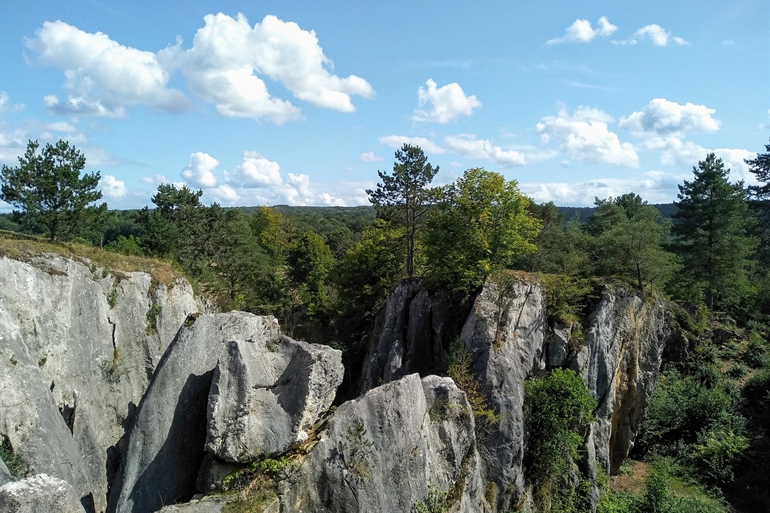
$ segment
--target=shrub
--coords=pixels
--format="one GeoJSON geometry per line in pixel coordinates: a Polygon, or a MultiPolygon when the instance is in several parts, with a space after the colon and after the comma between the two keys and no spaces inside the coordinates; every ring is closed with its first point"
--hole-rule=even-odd
{"type": "Polygon", "coordinates": [[[549,501],[562,504],[575,501],[574,489],[568,477],[575,467],[574,463],[579,457],[578,450],[584,440],[578,432],[593,419],[593,411],[598,404],[587,392],[581,378],[574,371],[563,369],[556,369],[544,378],[531,378],[525,382],[525,450],[524,461],[525,475],[534,487],[536,501],[542,504],[549,501]]]}
{"type": "Polygon", "coordinates": [[[727,372],[730,377],[734,378],[739,379],[745,376],[749,371],[748,367],[740,362],[735,362],[732,366],[727,372]]]}
{"type": "Polygon", "coordinates": [[[748,346],[743,356],[743,359],[746,364],[752,368],[760,368],[765,366],[768,362],[767,348],[765,347],[765,343],[757,333],[752,333],[749,342],[748,346]]]}
{"type": "Polygon", "coordinates": [[[8,438],[4,435],[0,435],[0,458],[6,465],[11,475],[17,479],[22,479],[26,477],[29,469],[23,461],[14,450],[8,438]]]}
{"type": "Polygon", "coordinates": [[[500,419],[488,402],[481,389],[481,383],[473,374],[471,370],[472,360],[472,354],[464,348],[463,340],[458,338],[451,344],[449,354],[447,358],[448,367],[447,370],[447,375],[452,378],[456,385],[465,392],[475,418],[479,422],[485,423],[490,426],[498,423],[500,419]]]}

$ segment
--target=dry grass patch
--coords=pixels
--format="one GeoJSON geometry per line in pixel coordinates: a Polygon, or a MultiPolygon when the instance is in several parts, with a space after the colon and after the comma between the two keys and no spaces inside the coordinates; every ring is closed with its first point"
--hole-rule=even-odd
{"type": "Polygon", "coordinates": [[[91,266],[92,271],[99,267],[112,271],[123,272],[144,272],[150,274],[154,285],[163,284],[169,288],[173,286],[177,279],[184,277],[182,273],[173,267],[170,263],[151,258],[128,256],[103,250],[98,248],[77,244],[52,242],[45,239],[28,236],[11,238],[7,232],[0,232],[0,255],[13,259],[29,263],[36,257],[46,254],[56,254],[91,266]]]}

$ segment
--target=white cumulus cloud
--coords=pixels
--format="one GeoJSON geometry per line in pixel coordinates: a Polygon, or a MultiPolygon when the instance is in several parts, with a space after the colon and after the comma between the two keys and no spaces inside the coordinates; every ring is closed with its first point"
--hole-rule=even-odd
{"type": "Polygon", "coordinates": [[[695,132],[711,133],[719,130],[720,122],[712,117],[716,111],[703,105],[697,105],[690,103],[683,105],[660,98],[654,98],[644,108],[620,120],[619,126],[639,137],[678,135],[695,132]]]}
{"type": "Polygon", "coordinates": [[[424,152],[428,153],[439,154],[444,153],[448,151],[429,139],[421,137],[413,137],[392,135],[390,136],[379,137],[379,141],[384,144],[393,148],[401,148],[404,144],[408,144],[420,147],[424,152]]]}
{"type": "Polygon", "coordinates": [[[106,175],[101,177],[99,185],[104,196],[108,198],[120,198],[125,197],[128,192],[124,182],[111,175],[106,175]]]}
{"type": "Polygon", "coordinates": [[[153,185],[157,185],[171,183],[164,175],[160,174],[156,174],[152,177],[146,176],[142,177],[141,181],[146,184],[153,185]]]}
{"type": "Polygon", "coordinates": [[[4,91],[0,91],[0,112],[5,113],[10,113],[15,112],[21,110],[25,108],[25,104],[13,104],[10,99],[10,96],[4,91]]]}
{"type": "Polygon", "coordinates": [[[499,165],[504,168],[515,166],[522,166],[527,164],[527,159],[523,153],[513,150],[504,150],[500,147],[495,145],[489,140],[478,139],[472,135],[463,134],[456,136],[447,136],[443,141],[445,146],[451,151],[459,155],[471,158],[494,161],[499,165]]]}
{"type": "Polygon", "coordinates": [[[166,87],[169,80],[169,74],[161,65],[156,54],[121,45],[100,32],[88,33],[61,21],[46,22],[36,32],[35,37],[25,41],[26,46],[38,54],[40,62],[63,68],[66,76],[64,87],[70,95],[66,101],[60,101],[54,96],[46,96],[45,103],[53,113],[110,117],[123,116],[125,107],[140,104],[154,108],[174,112],[186,110],[190,105],[189,100],[180,91],[166,87]]]}
{"type": "Polygon", "coordinates": [[[566,42],[589,42],[598,36],[607,36],[616,31],[618,27],[611,24],[608,20],[606,16],[602,16],[598,21],[596,30],[593,28],[588,20],[580,19],[576,20],[571,26],[566,29],[566,33],[563,37],[547,41],[547,44],[554,44],[566,42]]]}
{"type": "Polygon", "coordinates": [[[240,14],[235,18],[220,13],[205,16],[205,25],[195,35],[192,48],[176,56],[193,91],[207,101],[213,102],[220,114],[229,117],[248,117],[256,120],[267,118],[277,124],[301,118],[301,110],[289,102],[271,96],[264,81],[256,74],[261,74],[281,83],[297,98],[318,106],[344,112],[355,111],[350,95],[357,95],[368,98],[374,95],[373,89],[367,81],[354,75],[342,78],[330,73],[331,61],[325,56],[314,31],[302,30],[296,23],[283,21],[272,15],[267,16],[252,28],[244,15],[240,14]]]}
{"type": "Polygon", "coordinates": [[[645,40],[650,40],[655,46],[667,46],[670,41],[681,46],[690,44],[681,37],[675,36],[672,37],[670,33],[657,24],[649,24],[637,30],[632,37],[626,40],[617,41],[613,41],[614,44],[627,45],[633,45],[645,40]]]}
{"type": "Polygon", "coordinates": [[[364,152],[366,153],[361,153],[359,157],[359,160],[363,162],[371,162],[382,161],[383,157],[376,156],[374,152],[364,152]]]}
{"type": "Polygon", "coordinates": [[[474,95],[466,96],[458,83],[451,83],[439,88],[434,80],[430,79],[426,81],[427,89],[419,86],[418,93],[418,109],[415,109],[412,120],[418,122],[430,122],[447,123],[462,115],[471,115],[474,108],[482,107],[481,103],[474,95]],[[428,110],[420,110],[427,105],[428,110]]]}
{"type": "Polygon", "coordinates": [[[561,108],[557,116],[546,116],[536,126],[536,131],[540,134],[543,142],[547,144],[552,137],[560,142],[560,151],[579,161],[586,163],[601,163],[624,167],[639,168],[639,158],[631,143],[621,143],[617,135],[608,129],[608,123],[612,121],[611,117],[602,111],[581,106],[577,108],[573,115],[569,115],[565,108],[561,108]]]}
{"type": "Polygon", "coordinates": [[[183,178],[190,182],[194,187],[211,188],[217,186],[217,180],[212,171],[219,165],[219,161],[206,153],[200,152],[195,152],[190,155],[189,163],[184,169],[181,174],[183,178]]]}
{"type": "Polygon", "coordinates": [[[229,181],[237,183],[244,187],[255,187],[275,185],[282,185],[282,179],[280,173],[280,167],[278,163],[268,160],[259,153],[254,151],[244,151],[242,156],[243,162],[236,167],[231,173],[225,173],[225,177],[229,181]]]}

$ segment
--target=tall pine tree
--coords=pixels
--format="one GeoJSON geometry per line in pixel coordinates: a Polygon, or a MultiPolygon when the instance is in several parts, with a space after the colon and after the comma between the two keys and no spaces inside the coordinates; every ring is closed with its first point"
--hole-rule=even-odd
{"type": "Polygon", "coordinates": [[[710,152],[704,161],[700,161],[697,168],[693,166],[694,180],[680,184],[677,205],[679,210],[673,217],[674,248],[682,260],[684,277],[698,290],[702,292],[709,309],[736,304],[749,289],[747,272],[751,264],[750,259],[757,241],[749,233],[751,222],[743,181],[732,185],[728,180],[730,170],[725,168],[723,161],[710,152]]]}

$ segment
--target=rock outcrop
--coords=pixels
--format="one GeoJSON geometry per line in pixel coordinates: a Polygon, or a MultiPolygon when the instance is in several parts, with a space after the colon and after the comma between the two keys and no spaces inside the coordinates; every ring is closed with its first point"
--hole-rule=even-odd
{"type": "Polygon", "coordinates": [[[479,462],[475,447],[474,421],[465,394],[455,386],[451,379],[432,376],[421,379],[416,373],[371,390],[360,398],[340,405],[320,439],[300,467],[284,485],[282,496],[282,511],[345,513],[368,511],[410,511],[419,502],[427,503],[429,492],[448,493],[444,505],[452,507],[451,511],[468,512],[484,511],[479,471],[479,462]]]}
{"type": "Polygon", "coordinates": [[[160,357],[185,318],[198,310],[190,285],[180,278],[166,284],[155,282],[148,273],[122,273],[55,255],[28,256],[27,262],[0,257],[0,390],[0,435],[7,436],[15,452],[33,473],[44,473],[67,481],[83,499],[87,510],[105,511],[109,480],[119,464],[118,442],[123,436],[134,405],[139,402],[160,357]]]}
{"type": "Polygon", "coordinates": [[[473,353],[473,373],[480,378],[489,402],[501,416],[500,427],[486,438],[487,452],[495,457],[485,459],[486,478],[508,493],[500,496],[498,506],[504,510],[525,499],[525,485],[522,464],[525,448],[523,408],[524,402],[524,380],[554,367],[569,367],[581,375],[589,393],[597,400],[596,421],[592,423],[586,444],[587,477],[595,479],[597,463],[607,472],[616,472],[632,446],[658,378],[663,349],[670,332],[665,316],[665,306],[659,301],[649,302],[621,288],[607,286],[590,314],[584,340],[571,340],[572,335],[566,326],[549,326],[546,314],[547,296],[536,279],[521,277],[504,287],[489,281],[477,299],[462,333],[466,349],[473,353]]]}
{"type": "Polygon", "coordinates": [[[4,513],[41,513],[46,512],[69,513],[82,513],[84,510],[77,492],[68,482],[45,474],[39,474],[20,481],[9,483],[0,487],[0,510],[4,513]]]}
{"type": "Polygon", "coordinates": [[[381,327],[373,333],[364,361],[358,388],[360,395],[381,384],[386,383],[415,372],[425,376],[445,367],[445,349],[459,333],[471,305],[456,304],[445,290],[432,293],[425,291],[418,279],[401,281],[390,294],[381,321],[381,327]]]}
{"type": "Polygon", "coordinates": [[[0,458],[0,487],[15,480],[11,474],[9,470],[4,461],[0,458]]]}
{"type": "Polygon", "coordinates": [[[157,511],[164,505],[187,501],[194,493],[205,450],[227,461],[249,462],[261,455],[279,452],[306,436],[304,432],[332,402],[343,373],[340,351],[295,341],[280,335],[277,321],[272,317],[262,317],[242,312],[198,316],[191,325],[182,328],[162,358],[138,410],[135,422],[130,431],[124,462],[110,498],[110,506],[119,513],[148,513],[157,511]]]}

